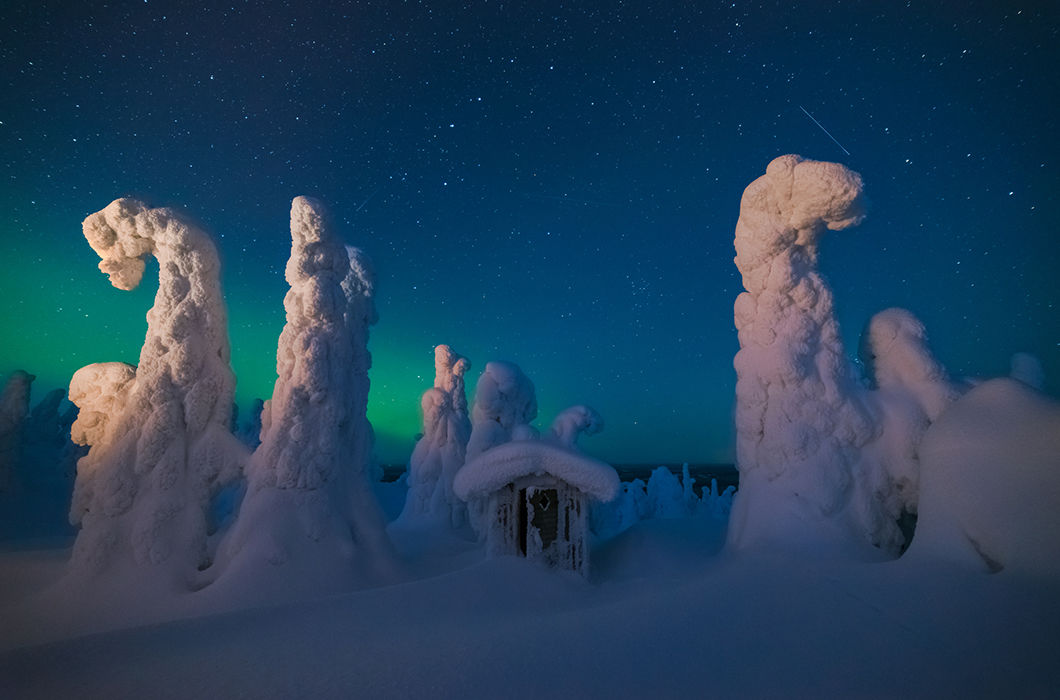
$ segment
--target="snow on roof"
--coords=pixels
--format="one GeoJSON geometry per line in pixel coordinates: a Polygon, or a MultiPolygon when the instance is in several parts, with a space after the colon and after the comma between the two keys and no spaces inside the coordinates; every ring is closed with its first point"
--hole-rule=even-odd
{"type": "Polygon", "coordinates": [[[620,481],[617,473],[611,466],[582,454],[551,444],[540,441],[513,441],[491,448],[465,464],[456,475],[453,486],[456,495],[465,500],[490,493],[523,476],[548,474],[572,485],[596,499],[606,502],[615,498],[620,487],[620,481]]]}

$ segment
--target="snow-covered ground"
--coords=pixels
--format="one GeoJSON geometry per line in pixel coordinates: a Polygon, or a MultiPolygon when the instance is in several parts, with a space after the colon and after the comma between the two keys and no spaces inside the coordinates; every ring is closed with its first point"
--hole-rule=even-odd
{"type": "Polygon", "coordinates": [[[93,610],[88,601],[34,595],[60,575],[68,549],[9,550],[0,555],[0,698],[107,697],[528,697],[546,694],[563,697],[1049,697],[1060,689],[1060,598],[1055,582],[1006,573],[986,574],[961,567],[899,560],[880,563],[819,559],[800,553],[724,554],[725,520],[708,517],[645,520],[593,549],[592,580],[544,570],[517,558],[482,559],[480,547],[443,531],[391,530],[391,534],[407,565],[407,580],[388,586],[241,609],[242,601],[189,597],[160,606],[127,598],[93,610]]]}

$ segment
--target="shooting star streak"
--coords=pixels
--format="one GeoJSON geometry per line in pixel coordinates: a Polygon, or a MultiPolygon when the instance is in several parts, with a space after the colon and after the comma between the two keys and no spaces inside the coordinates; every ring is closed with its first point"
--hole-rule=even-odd
{"type": "Polygon", "coordinates": [[[844,147],[822,126],[806,109],[799,105],[799,108],[838,146],[846,155],[851,156],[850,152],[844,147]]]}
{"type": "Polygon", "coordinates": [[[377,187],[353,212],[356,213],[363,209],[365,205],[367,205],[370,200],[379,192],[380,188],[381,187],[377,187]]]}

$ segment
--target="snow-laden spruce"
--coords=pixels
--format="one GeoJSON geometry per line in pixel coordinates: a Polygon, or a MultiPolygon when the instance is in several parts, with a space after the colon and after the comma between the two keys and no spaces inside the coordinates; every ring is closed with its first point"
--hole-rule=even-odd
{"type": "Polygon", "coordinates": [[[919,466],[915,451],[925,430],[960,394],[929,350],[923,325],[908,311],[893,308],[877,314],[867,328],[862,350],[877,388],[864,388],[844,351],[834,314],[832,293],[817,269],[818,245],[824,231],[846,229],[864,219],[861,177],[839,164],[810,161],[791,155],[778,158],[744,192],[735,238],[736,258],[746,291],[738,296],[733,310],[740,344],[734,363],[737,373],[737,456],[741,485],[733,504],[729,544],[738,548],[762,543],[813,544],[816,550],[857,551],[867,543],[896,556],[906,540],[897,523],[903,512],[916,513],[919,466]]]}
{"type": "Polygon", "coordinates": [[[29,412],[31,384],[36,377],[22,370],[16,370],[8,378],[0,395],[0,493],[10,491],[14,483],[16,466],[20,455],[23,424],[29,412]]]}
{"type": "Polygon", "coordinates": [[[23,424],[22,437],[22,448],[17,471],[23,486],[34,490],[42,488],[58,488],[63,493],[72,488],[77,459],[84,454],[84,449],[74,445],[70,439],[70,429],[77,415],[77,408],[67,400],[66,390],[55,389],[46,394],[32,409],[23,424]]]}
{"type": "Polygon", "coordinates": [[[841,165],[804,160],[796,155],[773,159],[764,174],[744,190],[735,238],[736,260],[746,290],[735,301],[734,312],[740,347],[734,361],[738,379],[736,393],[737,462],[742,478],[731,516],[730,544],[738,547],[769,540],[788,541],[818,529],[817,537],[856,543],[861,539],[848,510],[853,484],[853,465],[858,449],[874,436],[869,411],[854,396],[855,379],[851,364],[843,354],[830,290],[817,271],[818,243],[824,230],[841,230],[860,223],[864,216],[861,177],[841,165]]]}
{"type": "Polygon", "coordinates": [[[466,460],[470,461],[486,450],[514,439],[525,439],[536,436],[538,432],[529,424],[537,417],[537,405],[534,385],[516,364],[500,361],[492,361],[487,364],[477,383],[474,406],[472,412],[472,430],[467,449],[466,460]]]}
{"type": "Polygon", "coordinates": [[[863,336],[860,353],[877,389],[901,391],[911,396],[929,420],[934,422],[959,395],[959,389],[950,379],[945,369],[931,353],[924,324],[906,309],[890,308],[873,315],[863,336]]]}
{"type": "Polygon", "coordinates": [[[77,414],[77,408],[66,399],[66,390],[56,389],[49,392],[27,412],[27,407],[31,405],[33,376],[19,369],[10,375],[0,401],[0,540],[36,537],[66,536],[73,533],[68,518],[76,461],[88,451],[74,444],[70,438],[70,428],[77,414]]]}
{"type": "Polygon", "coordinates": [[[862,393],[861,400],[872,407],[877,436],[862,449],[856,474],[855,507],[872,543],[892,554],[897,554],[907,542],[897,523],[904,514],[918,513],[920,470],[918,448],[925,431],[960,396],[960,387],[950,379],[944,367],[936,359],[930,349],[925,327],[910,311],[891,307],[874,315],[862,336],[860,354],[874,391],[862,393]]]}
{"type": "Polygon", "coordinates": [[[583,405],[577,405],[568,408],[558,414],[553,421],[547,439],[567,448],[577,450],[579,437],[583,434],[590,436],[600,433],[604,428],[604,422],[602,418],[593,408],[583,405]]]}
{"type": "Polygon", "coordinates": [[[442,522],[454,527],[461,527],[466,520],[466,504],[453,493],[453,481],[457,472],[464,463],[471,427],[468,411],[464,377],[470,366],[469,361],[444,344],[435,347],[435,386],[425,392],[421,400],[423,419],[423,435],[416,444],[408,464],[408,492],[400,520],[407,523],[423,518],[442,522]]]}
{"type": "Polygon", "coordinates": [[[301,196],[292,202],[291,217],[292,250],[285,272],[290,288],[284,300],[287,322],[277,342],[277,379],[271,400],[266,402],[262,416],[261,442],[247,468],[248,489],[235,523],[217,552],[218,581],[269,586],[295,576],[304,588],[316,590],[345,587],[376,566],[389,564],[390,547],[378,507],[366,481],[373,435],[366,417],[370,356],[367,350],[368,327],[376,318],[373,301],[374,283],[366,258],[357,250],[351,255],[333,230],[321,203],[301,196]]]}
{"type": "Polygon", "coordinates": [[[141,282],[147,256],[154,255],[159,265],[159,285],[154,304],[147,314],[147,332],[137,367],[116,363],[93,364],[78,370],[70,384],[70,399],[82,410],[71,431],[74,441],[92,447],[79,463],[70,521],[81,526],[69,567],[73,579],[112,573],[140,585],[186,590],[199,569],[206,565],[206,513],[211,497],[221,485],[237,476],[246,452],[229,431],[235,379],[230,368],[226,313],[220,288],[220,267],[216,249],[209,236],[170,209],[151,209],[131,199],[119,199],[83,221],[84,236],[101,259],[99,266],[117,289],[131,290],[141,282]]]}

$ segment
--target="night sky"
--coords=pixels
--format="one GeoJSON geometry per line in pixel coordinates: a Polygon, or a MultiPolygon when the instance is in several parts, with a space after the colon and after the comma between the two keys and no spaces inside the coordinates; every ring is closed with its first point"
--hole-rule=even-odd
{"type": "Polygon", "coordinates": [[[433,345],[444,342],[471,359],[474,378],[489,359],[518,363],[537,386],[541,429],[565,406],[586,402],[603,414],[608,428],[583,446],[611,462],[731,461],[735,339],[731,306],[741,288],[731,248],[741,192],[779,154],[842,162],[863,174],[872,210],[863,226],[824,239],[821,266],[833,289],[849,354],[872,312],[903,305],[926,322],[937,356],[957,377],[1006,375],[1013,351],[1031,351],[1044,362],[1050,393],[1060,391],[1060,245],[1058,235],[1060,10],[1055,2],[730,2],[226,3],[12,1],[0,11],[0,260],[0,375],[21,367],[37,375],[36,399],[92,361],[137,361],[158,274],[133,293],[112,289],[81,233],[81,219],[122,195],[184,210],[220,244],[239,402],[271,394],[283,307],[291,198],[305,193],[327,203],[347,242],[367,250],[378,270],[380,322],[373,331],[370,412],[382,462],[405,462],[419,427],[419,396],[433,382],[433,345]]]}

